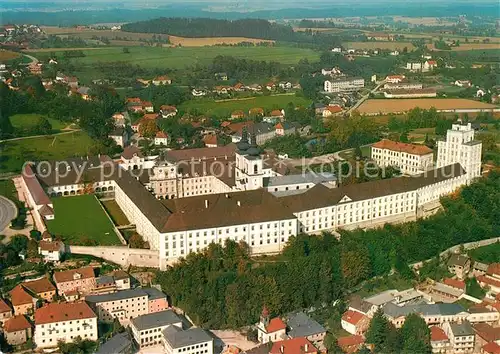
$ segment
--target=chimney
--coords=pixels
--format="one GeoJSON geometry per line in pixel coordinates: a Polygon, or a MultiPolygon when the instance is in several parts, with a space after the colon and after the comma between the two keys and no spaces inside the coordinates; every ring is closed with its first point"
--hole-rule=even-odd
{"type": "Polygon", "coordinates": [[[205,208],[208,208],[209,203],[207,198],[206,200],[205,198],[205,208]]]}
{"type": "Polygon", "coordinates": [[[280,352],[283,353],[284,353],[284,347],[282,344],[280,347],[280,352]]]}
{"type": "Polygon", "coordinates": [[[237,205],[240,206],[241,206],[241,202],[239,201],[237,201],[237,205]]]}

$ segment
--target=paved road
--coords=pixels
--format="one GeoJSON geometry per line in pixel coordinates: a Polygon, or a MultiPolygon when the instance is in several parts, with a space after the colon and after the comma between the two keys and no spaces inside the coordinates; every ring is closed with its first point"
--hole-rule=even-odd
{"type": "Polygon", "coordinates": [[[3,142],[13,141],[20,140],[30,139],[44,137],[53,137],[61,135],[70,134],[76,132],[81,131],[81,129],[72,129],[70,130],[69,130],[58,133],[47,135],[37,135],[21,137],[8,139],[2,140],[0,140],[0,143],[3,142]]]}
{"type": "Polygon", "coordinates": [[[368,99],[370,94],[374,93],[379,90],[379,88],[385,84],[386,82],[387,81],[383,80],[373,89],[366,95],[362,97],[361,98],[356,104],[347,111],[348,114],[352,113],[355,109],[356,109],[367,99],[368,99]]]}
{"type": "Polygon", "coordinates": [[[39,62],[40,61],[36,58],[32,56],[25,53],[22,54],[27,57],[32,60],[31,61],[30,63],[26,63],[25,65],[35,64],[39,62]]]}
{"type": "Polygon", "coordinates": [[[17,213],[17,209],[13,203],[13,202],[6,198],[2,196],[0,196],[0,232],[6,228],[9,225],[11,220],[16,217],[17,213]]]}

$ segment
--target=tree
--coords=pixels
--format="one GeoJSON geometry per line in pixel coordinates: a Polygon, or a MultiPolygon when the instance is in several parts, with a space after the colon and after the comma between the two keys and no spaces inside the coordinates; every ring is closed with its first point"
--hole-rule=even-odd
{"type": "Polygon", "coordinates": [[[413,313],[407,316],[401,330],[402,353],[411,354],[428,354],[432,353],[432,348],[430,344],[430,331],[424,319],[417,314],[413,313]]]}
{"type": "Polygon", "coordinates": [[[27,248],[27,253],[28,257],[33,258],[38,256],[38,244],[35,240],[31,239],[28,241],[27,248]]]}
{"type": "Polygon", "coordinates": [[[400,135],[399,140],[399,141],[405,143],[409,143],[409,140],[408,131],[405,131],[400,135]]]}
{"type": "Polygon", "coordinates": [[[138,233],[135,233],[130,237],[129,242],[130,247],[135,248],[144,248],[145,244],[144,240],[143,239],[138,233]]]}
{"type": "Polygon", "coordinates": [[[11,239],[10,243],[9,243],[13,250],[18,253],[22,251],[27,249],[28,242],[28,238],[26,236],[22,235],[16,235],[11,239]]]}
{"type": "Polygon", "coordinates": [[[46,135],[51,133],[52,131],[52,126],[46,117],[42,116],[40,116],[37,121],[37,123],[33,130],[35,134],[40,135],[46,135]]]}
{"type": "Polygon", "coordinates": [[[328,332],[325,337],[324,340],[324,345],[327,350],[328,353],[333,353],[335,354],[342,353],[342,351],[338,344],[337,339],[337,338],[330,333],[328,332]]]}
{"type": "Polygon", "coordinates": [[[481,287],[478,282],[475,276],[466,280],[466,293],[469,295],[478,299],[483,299],[486,293],[481,287]]]}
{"type": "Polygon", "coordinates": [[[155,120],[149,120],[139,125],[139,132],[143,137],[151,139],[155,136],[158,131],[158,128],[155,120]]]}
{"type": "Polygon", "coordinates": [[[394,352],[398,352],[400,345],[397,331],[393,325],[386,319],[383,312],[381,308],[379,308],[371,320],[370,325],[366,334],[366,343],[374,345],[374,353],[394,352]]]}
{"type": "Polygon", "coordinates": [[[122,50],[124,54],[129,54],[130,52],[129,48],[125,47],[124,46],[122,50]]]}

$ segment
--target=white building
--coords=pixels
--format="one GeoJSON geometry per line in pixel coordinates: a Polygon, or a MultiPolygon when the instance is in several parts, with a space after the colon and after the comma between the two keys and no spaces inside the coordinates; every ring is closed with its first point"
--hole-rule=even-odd
{"type": "Polygon", "coordinates": [[[280,341],[286,339],[286,331],[287,325],[278,317],[270,319],[268,310],[265,306],[260,317],[260,321],[256,325],[257,333],[258,337],[258,341],[263,344],[271,342],[275,342],[280,341]]]}
{"type": "Polygon", "coordinates": [[[333,80],[328,80],[324,82],[324,91],[332,93],[335,92],[348,92],[357,91],[364,88],[365,82],[363,78],[347,78],[343,79],[333,80]]]}
{"type": "Polygon", "coordinates": [[[406,65],[406,69],[414,72],[417,71],[422,71],[422,63],[420,62],[408,62],[406,65]]]}
{"type": "Polygon", "coordinates": [[[438,141],[437,168],[456,163],[460,163],[467,173],[467,179],[468,183],[475,178],[480,177],[481,173],[481,162],[482,144],[480,141],[474,140],[474,135],[475,131],[472,127],[471,122],[465,125],[459,124],[453,124],[451,129],[447,131],[446,141],[438,141]]]}
{"type": "Polygon", "coordinates": [[[160,145],[167,146],[169,143],[169,137],[165,132],[161,131],[160,131],[156,133],[154,140],[154,144],[157,145],[162,146],[160,145]]]}
{"type": "Polygon", "coordinates": [[[415,90],[419,90],[423,88],[423,84],[422,83],[404,82],[398,81],[400,82],[394,82],[398,80],[397,79],[393,79],[386,84],[385,83],[383,88],[385,89],[389,89],[393,90],[396,89],[415,90]]]}
{"type": "Polygon", "coordinates": [[[405,78],[405,76],[403,75],[390,75],[386,77],[386,82],[391,83],[398,83],[402,82],[405,78]]]}
{"type": "Polygon", "coordinates": [[[142,315],[138,317],[134,318],[130,321],[130,326],[134,339],[139,345],[141,348],[151,346],[162,344],[163,340],[163,330],[170,326],[175,326],[182,329],[182,320],[171,310],[142,315]]]}
{"type": "Polygon", "coordinates": [[[371,158],[381,167],[386,167],[391,166],[398,167],[402,173],[412,175],[419,174],[433,167],[433,150],[424,145],[408,144],[384,139],[372,145],[371,150],[371,158]]]}
{"type": "Polygon", "coordinates": [[[468,321],[464,321],[461,323],[444,323],[443,328],[449,339],[452,348],[454,353],[474,353],[475,343],[475,332],[471,325],[468,321]]]}
{"type": "Polygon", "coordinates": [[[65,249],[65,245],[62,241],[42,240],[39,242],[38,251],[40,255],[41,255],[45,262],[59,262],[61,258],[62,254],[64,254],[65,249]]]}
{"type": "Polygon", "coordinates": [[[35,343],[38,348],[50,348],[58,346],[58,341],[73,342],[78,336],[83,340],[87,339],[95,342],[98,338],[97,317],[90,307],[83,301],[78,303],[49,303],[35,311],[35,334],[34,339],[35,343]]]}
{"type": "Polygon", "coordinates": [[[164,349],[166,354],[213,354],[214,350],[214,346],[213,339],[207,332],[200,328],[192,328],[184,330],[176,326],[168,326],[163,332],[163,339],[164,349]]]}

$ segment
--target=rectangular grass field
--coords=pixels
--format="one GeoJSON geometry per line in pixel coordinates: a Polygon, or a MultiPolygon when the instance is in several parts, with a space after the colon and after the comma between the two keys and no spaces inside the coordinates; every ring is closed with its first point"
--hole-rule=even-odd
{"type": "Polygon", "coordinates": [[[121,244],[113,229],[113,225],[98,201],[94,195],[80,195],[82,196],[59,197],[53,199],[55,219],[47,221],[48,230],[51,234],[60,236],[70,244],[79,245],[83,245],[86,239],[97,241],[99,245],[119,245],[121,244]]]}
{"type": "Polygon", "coordinates": [[[292,103],[296,106],[301,106],[305,107],[311,105],[311,100],[293,95],[276,95],[272,96],[265,96],[251,97],[243,99],[238,99],[222,101],[217,102],[211,99],[203,99],[187,101],[180,106],[180,110],[189,111],[196,110],[208,115],[215,115],[219,117],[229,117],[234,110],[243,110],[246,114],[252,108],[260,107],[267,111],[275,109],[284,109],[288,103],[292,103]]]}
{"type": "Polygon", "coordinates": [[[13,127],[17,129],[30,129],[36,126],[37,122],[40,117],[44,117],[48,120],[52,127],[53,132],[57,132],[65,128],[70,123],[65,123],[55,119],[46,117],[45,115],[33,113],[31,114],[17,114],[10,117],[10,120],[13,127]]]}
{"type": "Polygon", "coordinates": [[[58,135],[53,135],[35,138],[27,138],[0,143],[0,173],[5,172],[19,172],[22,166],[25,161],[46,160],[54,160],[63,159],[71,157],[90,155],[91,148],[95,143],[85,132],[78,131],[73,133],[58,135]]]}

